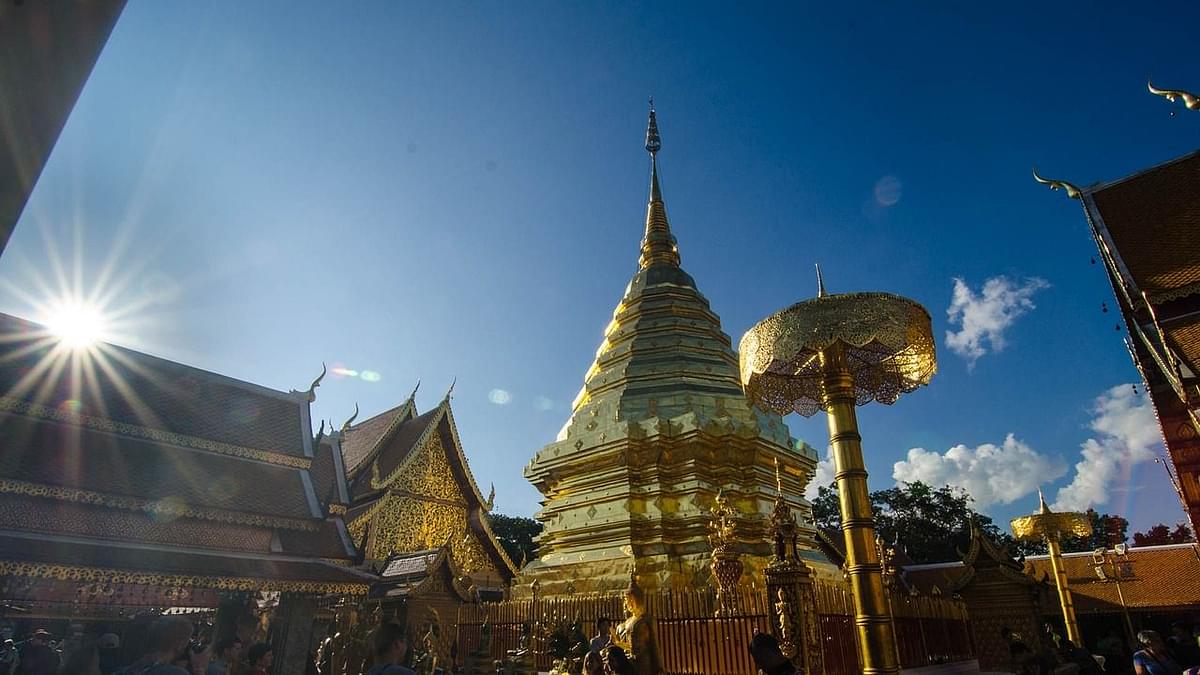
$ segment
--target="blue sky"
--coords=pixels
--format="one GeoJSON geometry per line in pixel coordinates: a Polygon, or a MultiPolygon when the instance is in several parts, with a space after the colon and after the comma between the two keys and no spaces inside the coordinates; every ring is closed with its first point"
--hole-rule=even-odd
{"type": "MultiPolygon", "coordinates": [[[[54,255],[88,287],[105,287],[120,343],[279,389],[304,388],[325,361],[379,376],[330,378],[320,390],[315,414],[342,422],[357,403],[370,415],[400,402],[421,378],[420,407],[433,406],[456,376],[455,415],[476,477],[496,484],[498,510],[531,515],[539,496],[521,477],[524,464],[560,427],[636,261],[646,199],[645,98],[655,96],[663,138],[662,185],[683,261],[735,340],[763,315],[813,294],[812,263],[821,262],[830,291],[885,290],[915,298],[932,313],[942,368],[931,386],[890,406],[860,410],[872,486],[889,487],[899,473],[980,484],[988,513],[1005,520],[1036,505],[1031,486],[1045,479],[1048,497],[1072,482],[1088,439],[1094,485],[1075,484],[1073,497],[1104,495],[1098,509],[1125,513],[1137,527],[1183,518],[1145,429],[1146,401],[1127,386],[1138,379],[1116,330],[1111,295],[1077,204],[1032,182],[1029,167],[1081,184],[1120,177],[1195,149],[1200,118],[1145,93],[1147,75],[1163,86],[1199,87],[1193,37],[1200,9],[1193,4],[1060,3],[998,13],[984,7],[922,8],[892,4],[781,6],[543,3],[317,3],[165,3],[130,1],[79,100],[0,264],[0,309],[29,317],[57,290],[54,255]],[[971,362],[945,341],[957,277],[961,314],[980,328],[958,338],[985,351],[971,362]]],[[[824,448],[824,419],[793,419],[792,434],[824,448]]]]}

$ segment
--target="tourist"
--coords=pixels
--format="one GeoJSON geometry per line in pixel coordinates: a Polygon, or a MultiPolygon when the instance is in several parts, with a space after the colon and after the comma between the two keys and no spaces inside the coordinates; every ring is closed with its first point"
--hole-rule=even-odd
{"type": "Polygon", "coordinates": [[[790,660],[783,654],[778,641],[774,636],[766,633],[756,632],[750,643],[749,650],[759,671],[765,675],[794,675],[800,672],[790,660]]]}
{"type": "Polygon", "coordinates": [[[19,652],[19,661],[16,671],[17,675],[54,675],[59,668],[60,662],[58,653],[50,647],[50,635],[45,629],[37,629],[19,652]]]}
{"type": "Polygon", "coordinates": [[[597,635],[590,640],[589,649],[592,652],[598,653],[611,643],[612,639],[611,632],[611,621],[605,617],[601,617],[596,621],[597,631],[597,635]]]}
{"type": "Polygon", "coordinates": [[[397,623],[387,622],[376,628],[372,636],[374,659],[374,665],[367,675],[415,675],[414,671],[401,665],[405,657],[407,650],[406,638],[403,630],[397,623]]]}
{"type": "Polygon", "coordinates": [[[110,675],[118,668],[119,654],[121,643],[118,635],[110,632],[102,634],[99,638],[97,642],[99,657],[100,669],[103,675],[110,675]]]}
{"type": "Polygon", "coordinates": [[[224,638],[216,643],[213,652],[213,657],[205,671],[205,675],[230,675],[232,664],[236,663],[241,654],[242,642],[235,636],[224,638]]]}
{"type": "Polygon", "coordinates": [[[1159,633],[1152,630],[1143,630],[1138,632],[1137,637],[1138,642],[1142,649],[1134,653],[1133,660],[1136,675],[1181,675],[1182,669],[1172,657],[1159,633]]]}
{"type": "Polygon", "coordinates": [[[72,649],[58,673],[62,675],[103,675],[100,666],[100,654],[98,644],[82,642],[78,646],[72,649]]]}
{"type": "Polygon", "coordinates": [[[188,620],[178,617],[159,617],[150,625],[145,653],[131,665],[117,671],[117,675],[193,675],[187,668],[176,665],[176,661],[182,657],[188,648],[192,636],[193,626],[188,620]]]}
{"type": "Polygon", "coordinates": [[[1171,625],[1171,635],[1167,641],[1167,647],[1177,663],[1184,667],[1196,666],[1200,665],[1200,649],[1187,624],[1183,622],[1176,622],[1171,625]]]}
{"type": "Polygon", "coordinates": [[[15,672],[18,661],[18,652],[14,641],[10,636],[3,641],[3,645],[0,648],[0,675],[11,675],[15,672]]]}
{"type": "Polygon", "coordinates": [[[633,665],[622,648],[614,644],[610,644],[602,650],[601,654],[605,669],[604,672],[609,675],[635,675],[633,665]]]}
{"type": "Polygon", "coordinates": [[[585,655],[582,666],[582,675],[604,675],[605,671],[604,663],[600,651],[590,651],[585,655]]]}
{"type": "Polygon", "coordinates": [[[257,643],[250,648],[247,655],[247,662],[249,666],[249,671],[248,675],[267,675],[273,662],[273,649],[268,643],[257,643]]]}
{"type": "Polygon", "coordinates": [[[1069,639],[1064,639],[1059,653],[1062,661],[1067,664],[1073,664],[1077,666],[1079,675],[1101,675],[1103,671],[1094,657],[1084,649],[1077,646],[1069,639]]]}

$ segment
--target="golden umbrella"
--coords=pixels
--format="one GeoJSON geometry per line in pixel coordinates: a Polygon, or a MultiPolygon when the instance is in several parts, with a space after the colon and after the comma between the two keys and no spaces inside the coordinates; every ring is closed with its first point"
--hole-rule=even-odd
{"type": "Polygon", "coordinates": [[[1092,535],[1092,527],[1087,514],[1076,512],[1051,512],[1039,488],[1040,508],[1037,513],[1012,519],[1010,523],[1015,536],[1019,539],[1030,541],[1045,540],[1048,546],[1049,555],[1069,640],[1077,646],[1083,645],[1074,610],[1073,601],[1062,560],[1060,541],[1063,536],[1085,537],[1092,535]]]}
{"type": "Polygon", "coordinates": [[[744,335],[739,346],[742,385],[751,402],[784,415],[794,411],[808,417],[822,409],[827,413],[846,551],[864,673],[899,673],[896,642],[886,602],[879,555],[875,546],[874,525],[855,407],[871,401],[891,404],[901,395],[929,383],[937,367],[929,313],[916,302],[888,293],[858,293],[826,295],[818,267],[818,297],[795,304],[759,322],[744,335]]]}

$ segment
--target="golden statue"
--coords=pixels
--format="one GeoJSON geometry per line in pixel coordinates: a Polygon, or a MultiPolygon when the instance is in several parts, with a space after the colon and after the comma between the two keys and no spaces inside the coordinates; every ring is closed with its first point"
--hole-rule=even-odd
{"type": "Polygon", "coordinates": [[[631,570],[629,586],[625,593],[624,602],[627,619],[618,627],[615,642],[625,650],[632,661],[635,675],[656,675],[663,671],[652,617],[648,616],[645,592],[637,583],[635,571],[631,570]]]}

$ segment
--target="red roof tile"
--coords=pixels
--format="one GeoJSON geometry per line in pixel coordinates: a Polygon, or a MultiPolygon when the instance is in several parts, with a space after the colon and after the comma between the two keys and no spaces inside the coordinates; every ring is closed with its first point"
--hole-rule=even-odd
{"type": "MultiPolygon", "coordinates": [[[[1127,606],[1141,608],[1200,607],[1200,556],[1193,544],[1129,548],[1128,559],[1130,576],[1120,578],[1120,590],[1127,606]]],[[[1102,612],[1121,611],[1121,601],[1116,581],[1101,581],[1097,575],[1091,553],[1064,554],[1064,565],[1077,610],[1083,612],[1102,612]]],[[[1053,577],[1049,560],[1045,555],[1027,558],[1027,571],[1039,579],[1045,573],[1053,577]]],[[[1111,579],[1113,573],[1111,567],[1106,566],[1106,575],[1111,579]]]]}

